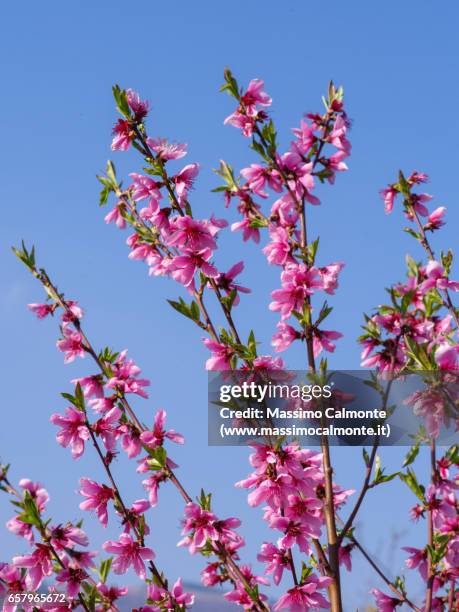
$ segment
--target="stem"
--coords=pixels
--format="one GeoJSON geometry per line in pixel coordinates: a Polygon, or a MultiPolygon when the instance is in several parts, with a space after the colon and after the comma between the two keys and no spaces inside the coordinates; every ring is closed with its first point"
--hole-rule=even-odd
{"type": "MultiPolygon", "coordinates": [[[[333,475],[328,438],[322,435],[321,442],[321,447],[323,459],[323,468],[325,483],[325,491],[326,497],[324,507],[325,521],[326,525],[329,555],[328,566],[330,576],[333,580],[328,589],[332,612],[342,612],[340,581],[339,552],[339,545],[335,517],[333,489],[333,475]]],[[[254,130],[267,153],[270,157],[274,167],[279,173],[286,189],[297,206],[299,212],[301,225],[301,250],[307,262],[307,229],[305,205],[304,197],[300,201],[289,186],[288,178],[278,163],[275,155],[270,153],[270,149],[257,124],[254,130]]],[[[316,370],[313,345],[312,325],[305,327],[305,334],[309,369],[314,373],[316,370]]],[[[313,169],[318,162],[325,143],[333,112],[328,111],[326,115],[323,130],[323,136],[320,141],[313,162],[313,169]]],[[[310,296],[306,296],[306,303],[311,314],[311,303],[310,296]]]]}
{"type": "Polygon", "coordinates": [[[448,612],[454,612],[455,596],[455,581],[453,578],[450,583],[450,589],[448,599],[448,612]]]}
{"type": "MultiPolygon", "coordinates": [[[[95,435],[87,418],[86,419],[86,425],[89,431],[92,442],[113,488],[116,500],[120,508],[125,521],[125,522],[129,524],[135,533],[138,540],[141,546],[145,546],[144,536],[139,531],[134,521],[129,513],[123,500],[119,489],[115,481],[110,468],[107,464],[99,444],[95,435]]],[[[162,587],[168,592],[168,586],[166,581],[158,570],[153,561],[149,561],[149,566],[152,573],[159,581],[162,587]]]]}
{"type": "MultiPolygon", "coordinates": [[[[431,612],[432,608],[433,590],[434,582],[436,574],[436,568],[432,560],[430,553],[428,556],[428,576],[426,593],[425,608],[424,607],[425,612],[431,612]]],[[[433,508],[429,506],[427,519],[428,543],[432,553],[434,550],[434,536],[433,513],[433,508]]],[[[436,479],[436,444],[434,439],[432,439],[430,449],[431,479],[432,483],[434,483],[436,479]]]]}
{"type": "Polygon", "coordinates": [[[362,546],[353,535],[350,539],[358,549],[370,565],[376,572],[395,595],[400,598],[401,603],[405,603],[413,610],[417,612],[422,612],[407,596],[407,595],[400,591],[395,585],[384,573],[380,568],[369,555],[362,546]]]}

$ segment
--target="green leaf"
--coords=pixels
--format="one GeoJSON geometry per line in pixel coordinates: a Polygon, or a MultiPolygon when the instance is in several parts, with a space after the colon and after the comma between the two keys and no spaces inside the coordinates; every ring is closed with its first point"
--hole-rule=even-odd
{"type": "Polygon", "coordinates": [[[126,91],[121,89],[118,85],[114,85],[112,89],[115,100],[119,113],[128,119],[131,117],[130,109],[127,98],[126,91]]]}
{"type": "Polygon", "coordinates": [[[420,447],[419,444],[414,444],[410,449],[406,455],[402,465],[403,469],[404,468],[412,464],[415,460],[419,452],[420,447]]]}
{"type": "Polygon", "coordinates": [[[110,557],[101,562],[99,570],[99,573],[101,580],[102,583],[105,583],[109,575],[112,564],[113,559],[114,558],[110,557]]]}
{"type": "Polygon", "coordinates": [[[237,81],[232,74],[229,68],[225,68],[224,73],[225,84],[219,88],[221,92],[227,91],[229,95],[239,100],[240,98],[237,81]]]}
{"type": "Polygon", "coordinates": [[[418,483],[415,473],[410,469],[408,469],[406,474],[401,472],[399,475],[400,479],[409,487],[419,500],[425,503],[425,490],[423,486],[418,483]]]}
{"type": "Polygon", "coordinates": [[[146,449],[149,454],[151,458],[146,461],[150,469],[157,471],[166,467],[167,463],[167,453],[165,449],[161,446],[149,450],[148,446],[146,449]]]}

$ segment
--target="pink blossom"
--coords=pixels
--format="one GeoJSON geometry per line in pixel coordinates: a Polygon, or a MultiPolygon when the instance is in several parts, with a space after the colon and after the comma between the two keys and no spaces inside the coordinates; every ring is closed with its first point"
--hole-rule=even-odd
{"type": "Polygon", "coordinates": [[[309,124],[305,121],[301,119],[299,128],[295,128],[292,130],[297,139],[292,145],[293,150],[304,156],[308,154],[313,144],[316,142],[317,138],[314,133],[314,131],[309,124]]]}
{"type": "Polygon", "coordinates": [[[274,218],[281,226],[293,228],[296,224],[299,216],[297,203],[292,197],[290,193],[289,192],[274,202],[271,208],[271,218],[274,218]]]}
{"type": "Polygon", "coordinates": [[[215,250],[216,243],[205,222],[195,219],[185,214],[184,216],[175,218],[173,223],[170,228],[170,233],[167,239],[168,246],[176,246],[181,248],[186,247],[192,252],[207,249],[215,250]]]}
{"type": "Polygon", "coordinates": [[[281,321],[276,325],[279,331],[274,334],[271,343],[274,348],[276,352],[281,352],[287,349],[296,339],[300,337],[300,333],[296,331],[293,327],[281,321]]]}
{"type": "Polygon", "coordinates": [[[428,551],[411,547],[403,547],[403,549],[411,555],[405,562],[406,566],[410,569],[418,568],[418,570],[423,580],[427,580],[427,552],[428,551]]]}
{"type": "Polygon", "coordinates": [[[233,302],[233,306],[237,306],[240,302],[239,293],[250,293],[251,290],[234,282],[234,279],[244,270],[244,262],[240,261],[232,266],[226,273],[220,272],[215,281],[219,289],[223,290],[229,296],[234,289],[237,293],[233,302]]]}
{"type": "Polygon", "coordinates": [[[266,107],[271,105],[272,99],[263,91],[264,81],[255,79],[250,82],[246,92],[240,97],[240,105],[237,110],[225,119],[224,123],[229,124],[242,129],[245,136],[251,136],[256,120],[262,120],[266,118],[266,114],[257,108],[258,105],[266,107]]]}
{"type": "Polygon", "coordinates": [[[241,170],[241,175],[247,180],[247,184],[251,191],[259,196],[265,198],[269,196],[264,191],[266,182],[273,191],[280,192],[282,189],[282,182],[279,173],[275,170],[266,168],[259,164],[251,164],[251,166],[241,170]]]}
{"type": "Polygon", "coordinates": [[[445,225],[443,218],[446,212],[446,207],[439,207],[433,211],[428,217],[426,224],[424,225],[424,229],[427,230],[434,231],[445,225]]]}
{"type": "Polygon", "coordinates": [[[378,612],[392,612],[402,603],[399,599],[393,598],[383,593],[378,589],[375,588],[370,591],[374,596],[376,601],[378,612]]]}
{"type": "Polygon", "coordinates": [[[156,203],[162,198],[158,183],[150,177],[136,173],[131,173],[129,176],[133,179],[133,183],[131,187],[132,195],[133,200],[137,202],[148,198],[149,203],[153,202],[156,203]]]}
{"type": "Polygon", "coordinates": [[[116,226],[120,229],[125,229],[126,225],[126,220],[124,216],[125,208],[123,202],[118,202],[112,210],[104,217],[104,221],[108,224],[114,222],[116,226]]]}
{"type": "Polygon", "coordinates": [[[152,507],[156,507],[158,500],[158,492],[160,483],[166,481],[168,477],[167,473],[163,470],[158,470],[146,479],[142,481],[143,486],[149,494],[149,502],[152,507]]]}
{"type": "Polygon", "coordinates": [[[50,576],[53,572],[53,566],[52,562],[53,558],[52,552],[48,545],[41,544],[36,544],[33,553],[29,555],[19,556],[13,558],[13,566],[27,569],[26,582],[28,590],[33,591],[37,590],[46,576],[50,576]]]}
{"type": "Polygon", "coordinates": [[[420,285],[420,290],[424,293],[433,288],[440,290],[450,289],[454,291],[459,291],[459,282],[451,281],[447,278],[444,268],[439,262],[433,260],[429,262],[424,271],[427,279],[420,285]]]}
{"type": "Polygon", "coordinates": [[[165,161],[179,159],[183,157],[187,154],[187,145],[179,143],[170,143],[165,139],[161,139],[159,138],[155,140],[150,138],[147,141],[147,143],[152,150],[157,153],[159,157],[165,161]]]}
{"type": "Polygon", "coordinates": [[[188,546],[190,554],[194,554],[205,545],[208,539],[212,541],[219,541],[220,535],[215,526],[217,518],[213,513],[204,510],[194,503],[190,501],[185,508],[185,519],[183,522],[183,527],[182,534],[186,536],[176,546],[188,546]]]}
{"type": "Polygon", "coordinates": [[[277,601],[273,609],[276,610],[288,610],[291,612],[304,612],[308,610],[313,610],[330,609],[330,604],[324,596],[317,591],[327,588],[331,581],[329,577],[318,577],[312,574],[306,578],[304,583],[291,589],[277,601]]]}
{"type": "Polygon", "coordinates": [[[16,535],[25,539],[31,544],[34,540],[34,535],[33,530],[31,525],[23,522],[16,516],[15,516],[8,521],[7,520],[6,526],[8,530],[16,535]]]}
{"type": "Polygon", "coordinates": [[[113,397],[109,398],[101,397],[102,398],[97,398],[89,400],[89,404],[96,413],[105,413],[111,410],[115,405],[115,400],[113,397]]]}
{"type": "Polygon", "coordinates": [[[220,569],[220,562],[214,562],[206,565],[206,566],[201,572],[201,581],[205,587],[211,587],[216,585],[225,581],[225,579],[222,575],[218,573],[220,569]]]}
{"type": "Polygon", "coordinates": [[[421,173],[417,171],[413,171],[411,175],[408,177],[407,182],[410,184],[419,184],[428,182],[429,178],[427,174],[425,173],[421,173]]]}
{"type": "Polygon", "coordinates": [[[85,397],[90,398],[92,397],[100,399],[104,396],[102,380],[102,375],[94,375],[81,378],[74,379],[70,382],[76,386],[78,384],[80,385],[83,391],[85,397]]]}
{"type": "Polygon", "coordinates": [[[142,101],[138,93],[131,89],[126,89],[126,96],[129,106],[133,112],[135,121],[140,122],[145,118],[149,111],[150,105],[148,101],[142,101]]]}
{"type": "Polygon", "coordinates": [[[129,149],[131,143],[134,138],[135,134],[132,130],[130,125],[128,121],[119,118],[113,129],[113,135],[114,135],[111,146],[112,150],[118,150],[125,151],[129,149]]]}
{"type": "Polygon", "coordinates": [[[94,481],[88,478],[80,478],[80,488],[79,493],[88,499],[80,503],[79,507],[83,510],[95,510],[98,518],[102,525],[106,528],[108,520],[108,516],[107,505],[109,501],[114,499],[114,493],[113,489],[104,485],[100,485],[94,481]]]}
{"type": "Polygon", "coordinates": [[[324,350],[330,352],[334,352],[336,346],[333,341],[343,337],[343,334],[335,331],[330,331],[320,330],[314,327],[313,334],[313,346],[314,356],[317,357],[324,350]]]}
{"type": "MultiPolygon", "coordinates": [[[[28,588],[25,578],[22,573],[16,566],[0,563],[0,598],[5,593],[13,593],[26,592],[28,588]]],[[[16,604],[11,604],[8,602],[6,597],[3,606],[3,612],[15,612],[17,607],[16,604]]]]}
{"type": "Polygon", "coordinates": [[[51,542],[56,550],[61,550],[68,548],[72,548],[76,545],[83,546],[87,546],[89,542],[88,538],[82,529],[74,526],[70,522],[65,525],[58,525],[50,528],[50,532],[51,542]]]}
{"type": "Polygon", "coordinates": [[[257,110],[256,106],[259,105],[267,107],[271,105],[272,101],[271,97],[267,93],[263,91],[265,81],[258,79],[251,80],[245,93],[241,97],[241,102],[244,106],[245,111],[249,116],[253,116],[257,114],[257,110]]]}
{"type": "Polygon", "coordinates": [[[269,305],[270,310],[281,312],[283,321],[287,318],[295,311],[302,312],[305,303],[306,297],[312,295],[315,289],[323,288],[323,277],[316,268],[309,268],[304,264],[297,264],[289,263],[285,268],[281,274],[281,278],[282,288],[272,292],[273,302],[269,305]]]}
{"type": "Polygon", "coordinates": [[[57,341],[57,346],[59,350],[65,354],[64,358],[64,362],[67,363],[73,362],[76,357],[85,358],[85,351],[82,336],[80,332],[71,330],[67,327],[63,329],[63,338],[57,341]]]}
{"type": "Polygon", "coordinates": [[[152,560],[155,556],[153,551],[149,548],[142,546],[128,534],[122,533],[119,537],[119,541],[107,541],[102,545],[105,551],[116,556],[113,562],[113,569],[116,574],[124,574],[132,566],[137,575],[143,580],[146,578],[145,560],[152,560]]]}
{"type": "Polygon", "coordinates": [[[128,458],[130,459],[136,456],[141,452],[142,448],[140,438],[140,434],[137,428],[129,423],[126,423],[119,426],[118,432],[121,436],[121,445],[123,449],[127,454],[128,458]]]}
{"type": "Polygon", "coordinates": [[[166,438],[178,444],[184,444],[184,437],[173,429],[166,431],[165,428],[165,420],[167,414],[165,410],[159,410],[156,414],[152,431],[145,431],[141,433],[140,438],[145,445],[152,449],[163,445],[165,437],[166,438]]]}
{"type": "Polygon", "coordinates": [[[111,366],[112,370],[112,376],[106,384],[106,388],[117,389],[126,394],[131,393],[136,394],[147,399],[148,395],[142,388],[150,385],[150,381],[138,378],[141,371],[132,359],[126,360],[127,350],[123,350],[119,355],[115,363],[111,366]]]}
{"type": "Polygon", "coordinates": [[[440,344],[437,348],[435,352],[435,360],[442,370],[453,370],[457,369],[457,362],[459,351],[459,346],[457,345],[453,346],[445,342],[440,344]]]}
{"type": "Polygon", "coordinates": [[[311,515],[310,520],[294,520],[290,518],[281,516],[271,517],[269,524],[272,529],[277,529],[283,532],[284,536],[278,539],[278,546],[284,549],[290,548],[296,543],[300,550],[306,554],[311,554],[311,548],[308,539],[312,537],[316,538],[320,536],[321,530],[321,521],[311,515]]]}
{"type": "MultiPolygon", "coordinates": [[[[224,594],[224,598],[229,601],[235,603],[244,608],[244,610],[249,610],[253,609],[253,600],[248,594],[244,584],[240,581],[237,581],[234,590],[224,594]]],[[[240,569],[247,583],[253,588],[259,584],[266,585],[270,584],[268,580],[262,577],[254,575],[251,570],[250,566],[242,565],[240,569]]],[[[266,601],[267,597],[263,594],[258,595],[262,601],[266,601]]]]}
{"type": "Polygon", "coordinates": [[[77,597],[81,587],[81,583],[86,580],[89,576],[85,570],[78,567],[77,568],[69,566],[57,573],[56,580],[61,583],[65,583],[66,587],[66,592],[69,597],[73,598],[77,597]]]}
{"type": "Polygon", "coordinates": [[[100,436],[107,451],[114,451],[116,444],[116,440],[119,435],[119,432],[115,425],[116,423],[117,425],[122,413],[118,407],[114,406],[92,425],[93,432],[98,436],[100,436]]]}
{"type": "Polygon", "coordinates": [[[244,136],[248,137],[252,136],[256,120],[252,117],[246,115],[237,110],[225,119],[224,124],[228,124],[232,125],[237,128],[241,129],[244,136]]]}
{"type": "Polygon", "coordinates": [[[206,362],[206,370],[217,370],[219,371],[231,369],[231,360],[234,355],[234,349],[224,344],[215,341],[209,338],[205,338],[203,341],[207,348],[211,351],[212,355],[206,362]]]}
{"type": "Polygon", "coordinates": [[[32,303],[28,304],[28,308],[36,315],[38,319],[43,319],[49,315],[53,313],[56,307],[54,304],[42,304],[32,303]]]}
{"type": "Polygon", "coordinates": [[[61,319],[63,323],[63,327],[65,327],[69,324],[82,319],[84,315],[83,309],[80,307],[76,301],[65,301],[65,308],[61,316],[61,319]]]}
{"type": "Polygon", "coordinates": [[[148,599],[161,604],[161,610],[173,611],[177,609],[177,605],[185,607],[193,605],[195,597],[192,593],[183,592],[182,579],[178,578],[171,589],[170,593],[158,586],[154,583],[150,583],[148,587],[148,599]]]}
{"type": "Polygon", "coordinates": [[[344,263],[340,262],[336,263],[333,263],[325,267],[319,269],[319,272],[322,279],[323,286],[323,290],[327,293],[333,295],[335,291],[338,287],[338,276],[341,271],[344,267],[344,263]]]}
{"type": "Polygon", "coordinates": [[[398,190],[391,186],[387,187],[389,188],[384,189],[380,192],[385,204],[385,212],[388,214],[392,212],[394,204],[395,199],[398,194],[398,190]]]}
{"type": "Polygon", "coordinates": [[[251,239],[257,244],[259,243],[260,239],[260,233],[258,227],[252,227],[252,221],[249,217],[245,217],[242,221],[236,222],[231,225],[231,231],[237,231],[242,230],[243,234],[243,240],[247,241],[251,239]]]}
{"type": "Polygon", "coordinates": [[[276,476],[269,477],[267,474],[258,474],[254,473],[247,478],[236,483],[235,487],[251,488],[256,487],[248,496],[248,506],[255,507],[266,501],[272,508],[279,508],[287,501],[288,495],[293,494],[295,490],[292,484],[292,479],[290,475],[285,473],[281,473],[276,476]]]}
{"type": "Polygon", "coordinates": [[[413,407],[413,413],[417,416],[422,416],[425,420],[427,430],[432,437],[438,437],[441,425],[446,420],[445,399],[441,391],[433,389],[427,388],[419,391],[412,394],[403,401],[404,405],[409,405],[413,407]]]}
{"type": "Polygon", "coordinates": [[[269,230],[271,241],[267,246],[263,248],[263,252],[267,257],[268,263],[283,266],[288,261],[292,262],[293,260],[291,253],[291,246],[289,240],[289,235],[284,227],[278,226],[270,225],[269,230]]]}
{"type": "Polygon", "coordinates": [[[19,485],[23,490],[28,492],[35,501],[38,510],[41,514],[43,512],[49,499],[48,493],[44,487],[38,482],[34,482],[28,479],[22,479],[19,481],[19,485]]]}
{"type": "Polygon", "coordinates": [[[258,372],[263,371],[270,372],[274,370],[282,370],[286,367],[283,361],[280,357],[273,357],[269,355],[260,355],[253,360],[252,363],[253,368],[258,372]]]}
{"type": "Polygon", "coordinates": [[[352,567],[351,552],[354,546],[352,543],[345,546],[340,546],[338,553],[339,559],[339,564],[346,566],[347,571],[352,572],[352,567]]]}
{"type": "Polygon", "coordinates": [[[265,574],[273,574],[273,579],[275,584],[278,585],[282,579],[283,571],[289,568],[290,566],[288,554],[286,550],[281,548],[277,548],[274,544],[266,542],[262,544],[260,552],[257,556],[258,561],[266,563],[266,567],[265,574]]]}
{"type": "MultiPolygon", "coordinates": [[[[97,583],[97,590],[111,603],[115,602],[118,599],[128,594],[128,588],[126,587],[112,586],[108,586],[104,583],[97,583]]],[[[112,608],[109,609],[112,610],[112,608]]]]}
{"type": "Polygon", "coordinates": [[[199,172],[199,164],[194,163],[186,166],[175,176],[171,179],[175,182],[177,196],[180,204],[183,205],[187,197],[188,190],[192,188],[195,179],[199,172]]]}
{"type": "Polygon", "coordinates": [[[195,275],[199,270],[208,277],[216,279],[219,274],[218,270],[213,265],[209,263],[213,253],[211,249],[206,248],[199,251],[187,253],[188,254],[175,257],[168,268],[171,272],[173,279],[187,287],[193,288],[195,275]]]}
{"type": "Polygon", "coordinates": [[[55,425],[61,427],[61,430],[57,433],[56,438],[59,444],[64,447],[70,446],[72,450],[72,456],[75,460],[83,454],[85,441],[89,439],[90,434],[86,424],[85,414],[77,410],[73,407],[68,407],[65,412],[65,416],[55,413],[50,417],[50,421],[55,425]]]}

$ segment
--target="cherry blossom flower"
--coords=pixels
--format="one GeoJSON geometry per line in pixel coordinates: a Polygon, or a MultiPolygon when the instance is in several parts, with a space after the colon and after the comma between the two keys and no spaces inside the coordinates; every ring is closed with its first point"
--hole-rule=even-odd
{"type": "Polygon", "coordinates": [[[152,150],[157,153],[159,157],[165,161],[174,160],[179,159],[183,157],[187,154],[187,145],[179,143],[170,143],[165,139],[157,138],[159,139],[154,139],[148,138],[147,143],[152,150]]]}
{"type": "Polygon", "coordinates": [[[68,566],[57,574],[56,580],[61,583],[65,583],[66,588],[66,592],[69,597],[76,598],[81,588],[81,583],[86,580],[89,576],[85,570],[78,567],[74,567],[68,566]]]}
{"type": "Polygon", "coordinates": [[[371,589],[371,593],[374,595],[378,609],[378,612],[392,612],[402,603],[399,599],[393,598],[385,594],[378,589],[371,589]]]}
{"type": "Polygon", "coordinates": [[[71,330],[71,329],[67,327],[63,329],[63,338],[57,341],[57,346],[59,350],[65,354],[64,359],[64,363],[69,363],[74,361],[76,357],[85,358],[85,351],[83,342],[83,338],[80,332],[71,330]]]}
{"type": "Polygon", "coordinates": [[[180,204],[183,205],[186,200],[188,191],[193,187],[194,180],[197,176],[199,172],[199,164],[193,163],[186,166],[172,179],[175,183],[177,196],[180,204]]]}
{"type": "Polygon", "coordinates": [[[156,414],[152,431],[145,431],[141,433],[140,438],[145,445],[152,449],[163,445],[165,438],[179,444],[184,444],[184,437],[172,429],[167,431],[164,429],[166,416],[167,414],[165,410],[159,410],[156,414]]]}
{"type": "Polygon", "coordinates": [[[150,385],[150,381],[145,379],[138,378],[141,371],[132,359],[126,359],[127,354],[127,350],[125,350],[120,353],[112,367],[112,375],[106,384],[106,387],[112,389],[118,389],[126,394],[131,393],[139,395],[144,398],[148,398],[148,394],[142,388],[150,385]]]}
{"type": "Polygon", "coordinates": [[[276,352],[281,352],[287,349],[301,334],[297,331],[291,326],[281,321],[277,325],[278,332],[273,335],[271,344],[274,348],[276,352]]]}
{"type": "Polygon", "coordinates": [[[37,543],[32,554],[28,555],[13,557],[13,566],[20,568],[26,568],[27,571],[26,578],[27,589],[31,591],[36,591],[39,587],[45,577],[50,576],[53,572],[53,566],[52,562],[53,558],[52,551],[48,545],[37,543]]]}
{"type": "Polygon", "coordinates": [[[135,135],[128,121],[119,118],[113,129],[113,135],[114,135],[111,146],[112,150],[126,151],[128,150],[135,135]]]}
{"type": "Polygon", "coordinates": [[[267,564],[265,571],[266,574],[273,574],[273,579],[275,584],[278,585],[282,579],[283,571],[289,568],[290,564],[287,550],[277,547],[271,543],[266,542],[262,544],[260,552],[257,556],[258,560],[267,564]]]}
{"type": "Polygon", "coordinates": [[[215,279],[216,286],[223,291],[229,296],[234,291],[236,291],[236,295],[233,301],[232,305],[237,306],[240,301],[239,293],[244,293],[246,294],[252,291],[248,288],[240,285],[234,282],[235,278],[244,270],[244,262],[240,261],[232,266],[226,273],[220,272],[215,279]]]}
{"type": "Polygon", "coordinates": [[[150,105],[148,101],[142,101],[138,93],[131,89],[126,89],[126,95],[127,101],[131,110],[133,111],[134,115],[134,120],[137,122],[141,122],[145,118],[149,111],[150,105]]]}
{"type": "Polygon", "coordinates": [[[68,407],[65,412],[65,416],[55,413],[50,417],[50,421],[55,425],[61,427],[61,430],[57,433],[56,438],[59,444],[64,447],[70,446],[72,450],[72,456],[75,460],[84,453],[85,441],[89,439],[90,434],[86,424],[85,414],[77,410],[73,407],[68,407]]]}
{"type": "Polygon", "coordinates": [[[42,304],[32,303],[28,304],[28,308],[36,315],[38,319],[43,319],[54,312],[55,308],[56,308],[54,304],[42,304]]]}
{"type": "Polygon", "coordinates": [[[173,611],[177,609],[176,606],[192,606],[194,602],[195,598],[194,594],[183,591],[182,579],[178,578],[171,589],[170,593],[163,588],[159,587],[154,583],[149,584],[148,589],[148,599],[161,604],[161,610],[173,611]]]}
{"type": "Polygon", "coordinates": [[[323,284],[322,276],[316,268],[309,268],[304,264],[295,264],[291,263],[286,266],[281,274],[281,278],[282,288],[272,292],[273,300],[270,305],[270,310],[281,312],[283,321],[287,318],[295,311],[302,312],[306,297],[312,295],[315,289],[322,288],[323,284]]]}
{"type": "Polygon", "coordinates": [[[108,541],[103,544],[104,550],[109,553],[115,555],[112,567],[116,574],[125,574],[131,566],[142,581],[146,578],[146,571],[144,561],[149,560],[153,560],[155,556],[153,551],[149,548],[142,546],[128,534],[122,533],[119,537],[119,541],[108,541]]]}
{"type": "Polygon", "coordinates": [[[231,369],[231,360],[235,354],[233,349],[221,343],[215,341],[209,338],[205,338],[203,341],[206,347],[211,351],[212,355],[206,362],[206,370],[215,370],[222,371],[231,369]]]}
{"type": "Polygon", "coordinates": [[[108,516],[107,505],[109,501],[114,499],[114,493],[113,489],[104,485],[100,485],[93,480],[85,477],[80,479],[80,488],[79,493],[88,499],[80,503],[79,507],[83,510],[95,510],[98,518],[102,525],[106,528],[108,520],[108,516]]]}
{"type": "Polygon", "coordinates": [[[331,579],[327,577],[318,577],[314,575],[309,575],[303,584],[294,587],[288,590],[286,594],[280,597],[273,608],[275,611],[280,610],[288,610],[291,612],[303,612],[309,610],[318,610],[331,608],[326,598],[318,591],[326,588],[331,583],[331,579]]]}

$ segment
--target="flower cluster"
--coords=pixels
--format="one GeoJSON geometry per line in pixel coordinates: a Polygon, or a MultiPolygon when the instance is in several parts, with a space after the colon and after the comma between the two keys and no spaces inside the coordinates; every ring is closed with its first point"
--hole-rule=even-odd
{"type": "MultiPolygon", "coordinates": [[[[307,449],[302,449],[296,444],[291,444],[281,447],[273,447],[266,445],[257,445],[254,452],[250,457],[250,463],[255,469],[246,479],[239,482],[236,486],[253,489],[248,495],[249,506],[257,506],[265,502],[264,517],[270,528],[281,533],[276,543],[264,542],[257,560],[266,563],[266,573],[273,575],[274,584],[280,584],[284,571],[292,571],[292,548],[297,547],[305,556],[313,555],[313,542],[319,542],[324,521],[325,482],[321,454],[307,449]]],[[[305,610],[310,609],[318,609],[325,604],[325,598],[316,590],[325,588],[329,583],[328,579],[318,577],[312,574],[312,567],[304,574],[302,582],[277,601],[275,609],[305,610]]],[[[343,491],[335,484],[334,497],[335,510],[342,506],[352,491],[343,491]]]]}
{"type": "MultiPolygon", "coordinates": [[[[6,471],[2,468],[0,482],[4,483],[2,488],[12,495],[14,503],[17,508],[17,514],[7,522],[7,527],[11,532],[24,539],[31,549],[29,553],[14,557],[11,564],[0,562],[0,596],[5,598],[3,610],[13,612],[17,607],[8,598],[16,593],[35,592],[44,586],[44,582],[48,582],[48,593],[60,593],[64,589],[67,599],[65,604],[53,603],[52,597],[44,602],[43,610],[62,609],[70,609],[82,603],[82,592],[91,592],[94,599],[96,611],[113,610],[112,604],[117,599],[127,593],[127,588],[108,587],[105,583],[108,574],[100,571],[97,567],[95,558],[97,553],[87,549],[90,540],[80,526],[69,522],[64,524],[53,524],[51,519],[46,519],[44,515],[49,498],[48,494],[41,484],[23,478],[19,483],[20,491],[15,489],[7,480],[6,471]],[[91,574],[98,571],[99,582],[95,580],[91,574]],[[55,583],[49,582],[53,576],[55,583]]],[[[38,609],[36,603],[26,602],[26,610],[38,609]]],[[[101,568],[109,566],[103,560],[101,568]]]]}
{"type": "MultiPolygon", "coordinates": [[[[422,549],[413,547],[403,547],[409,555],[406,561],[406,567],[417,572],[424,583],[430,584],[430,608],[440,612],[447,609],[452,610],[459,602],[459,593],[455,593],[454,586],[459,576],[459,513],[456,493],[459,487],[459,456],[457,446],[452,446],[433,466],[433,478],[426,490],[419,486],[413,471],[408,473],[410,487],[418,497],[418,502],[411,510],[411,518],[417,522],[431,514],[432,529],[431,544],[422,549]]],[[[374,588],[373,593],[379,610],[391,612],[404,603],[400,598],[392,597],[374,588]]],[[[428,609],[425,601],[422,609],[428,609]]]]}

